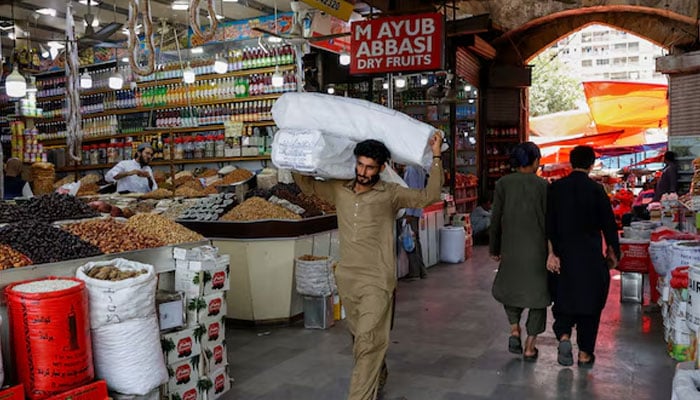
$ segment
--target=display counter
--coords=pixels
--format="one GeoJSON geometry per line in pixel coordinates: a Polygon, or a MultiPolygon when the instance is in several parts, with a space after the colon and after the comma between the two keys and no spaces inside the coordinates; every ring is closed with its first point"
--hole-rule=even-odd
{"type": "Polygon", "coordinates": [[[227,315],[235,324],[248,326],[269,325],[287,325],[302,316],[302,297],[297,293],[294,275],[294,261],[296,257],[307,254],[339,258],[339,243],[337,229],[337,219],[334,214],[296,221],[271,220],[250,222],[207,222],[177,221],[183,225],[210,239],[222,254],[230,255],[231,289],[227,297],[227,315]]]}
{"type": "MultiPolygon", "coordinates": [[[[439,229],[445,225],[445,211],[444,202],[438,202],[423,208],[423,213],[419,222],[419,230],[418,234],[421,244],[422,256],[424,264],[428,268],[435,265],[439,262],[439,229]]],[[[399,243],[397,246],[397,276],[401,278],[408,275],[409,271],[407,254],[399,243]]]]}
{"type": "MultiPolygon", "coordinates": [[[[60,276],[75,277],[77,269],[88,262],[106,261],[118,258],[124,258],[129,260],[153,265],[159,276],[159,287],[165,289],[172,290],[174,286],[174,273],[168,274],[161,274],[165,272],[175,271],[175,262],[173,256],[173,248],[177,247],[184,248],[191,248],[211,244],[207,239],[202,241],[172,245],[127,252],[108,254],[92,257],[70,260],[54,263],[49,263],[4,270],[0,270],[0,293],[4,293],[5,287],[15,282],[37,279],[52,276],[60,276]]],[[[9,325],[6,304],[4,295],[0,295],[0,315],[3,321],[0,330],[3,362],[6,367],[6,371],[10,371],[11,349],[9,343],[9,325]]]]}

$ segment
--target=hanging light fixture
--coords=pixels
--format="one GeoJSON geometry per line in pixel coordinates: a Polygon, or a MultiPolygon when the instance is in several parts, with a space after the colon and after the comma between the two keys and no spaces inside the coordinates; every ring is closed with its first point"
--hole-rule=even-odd
{"type": "Polygon", "coordinates": [[[340,53],[339,58],[339,64],[345,66],[349,65],[351,62],[351,57],[349,53],[345,51],[344,51],[340,53]]]}
{"type": "Polygon", "coordinates": [[[388,90],[389,88],[389,83],[387,82],[383,82],[382,87],[384,90],[388,90]]]}
{"type": "Polygon", "coordinates": [[[407,83],[406,80],[406,78],[402,76],[397,76],[394,81],[396,86],[396,88],[401,89],[405,88],[407,83]]]}
{"type": "Polygon", "coordinates": [[[6,94],[10,97],[18,98],[26,96],[27,86],[26,79],[20,73],[16,64],[12,72],[12,73],[7,76],[5,84],[6,90],[6,94]]]}
{"type": "Polygon", "coordinates": [[[279,70],[279,66],[275,66],[275,71],[272,76],[272,82],[271,82],[273,87],[282,87],[284,84],[284,78],[282,74],[279,70]]]}
{"type": "Polygon", "coordinates": [[[426,76],[422,75],[421,75],[420,79],[420,83],[423,87],[424,86],[428,84],[428,78],[426,76]]]}
{"type": "Polygon", "coordinates": [[[195,82],[196,76],[195,72],[191,67],[190,63],[188,62],[187,66],[183,71],[183,82],[187,84],[190,84],[195,82]]]}
{"type": "Polygon", "coordinates": [[[217,74],[225,74],[228,70],[228,63],[221,55],[217,55],[215,59],[213,68],[214,70],[217,74]]]}
{"type": "Polygon", "coordinates": [[[41,56],[46,59],[50,57],[50,54],[49,49],[48,49],[43,45],[40,44],[39,47],[41,56]]]}
{"type": "Polygon", "coordinates": [[[332,85],[328,85],[327,89],[327,93],[330,95],[336,94],[335,93],[335,89],[334,85],[330,84],[332,85]]]}
{"type": "Polygon", "coordinates": [[[122,89],[124,80],[123,76],[121,74],[116,68],[115,71],[108,79],[108,84],[109,88],[116,90],[122,89]]]}
{"type": "Polygon", "coordinates": [[[174,0],[171,6],[172,10],[181,11],[190,9],[189,8],[189,1],[187,0],[174,0]]]}
{"type": "Polygon", "coordinates": [[[80,77],[80,87],[84,89],[88,89],[92,88],[93,82],[91,75],[86,70],[80,77]]]}

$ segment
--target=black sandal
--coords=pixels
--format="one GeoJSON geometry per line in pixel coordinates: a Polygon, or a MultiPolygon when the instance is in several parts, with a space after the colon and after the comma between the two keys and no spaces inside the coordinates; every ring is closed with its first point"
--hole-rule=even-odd
{"type": "Polygon", "coordinates": [[[558,347],[558,357],[557,359],[559,364],[563,366],[569,366],[573,365],[573,361],[572,346],[570,340],[560,340],[558,347]]]}
{"type": "Polygon", "coordinates": [[[579,368],[590,369],[593,367],[595,360],[595,356],[593,355],[591,355],[589,360],[587,361],[581,361],[579,358],[578,362],[578,366],[579,368]]]}
{"type": "Polygon", "coordinates": [[[523,352],[522,344],[521,342],[521,338],[518,336],[511,335],[509,338],[508,345],[508,351],[514,354],[522,354],[523,352]]]}
{"type": "Polygon", "coordinates": [[[537,361],[539,353],[538,349],[535,347],[534,351],[535,350],[534,354],[530,355],[523,355],[523,360],[527,362],[533,362],[537,361]]]}

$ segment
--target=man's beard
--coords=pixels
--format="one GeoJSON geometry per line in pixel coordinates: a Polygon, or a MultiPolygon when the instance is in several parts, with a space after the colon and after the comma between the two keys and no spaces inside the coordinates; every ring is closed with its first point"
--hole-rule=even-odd
{"type": "Polygon", "coordinates": [[[356,171],[356,182],[357,182],[364,186],[371,186],[377,183],[380,179],[380,175],[376,174],[373,176],[371,178],[359,175],[358,175],[356,171]],[[359,179],[361,178],[362,180],[359,179]]]}
{"type": "Polygon", "coordinates": [[[136,160],[140,165],[142,167],[146,166],[150,163],[144,161],[142,157],[143,156],[137,156],[136,160]]]}

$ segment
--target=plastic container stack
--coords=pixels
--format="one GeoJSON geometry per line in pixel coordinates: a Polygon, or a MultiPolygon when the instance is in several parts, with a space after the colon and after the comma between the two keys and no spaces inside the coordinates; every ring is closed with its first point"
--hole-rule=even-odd
{"type": "Polygon", "coordinates": [[[166,354],[166,360],[170,377],[166,390],[170,399],[197,399],[216,400],[230,389],[231,381],[228,374],[228,365],[225,341],[226,293],[230,288],[229,273],[230,259],[228,255],[218,255],[218,249],[208,246],[191,249],[174,248],[174,256],[176,260],[175,289],[185,293],[187,328],[162,335],[161,343],[166,354]]]}

